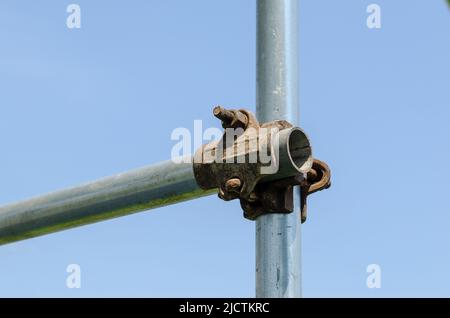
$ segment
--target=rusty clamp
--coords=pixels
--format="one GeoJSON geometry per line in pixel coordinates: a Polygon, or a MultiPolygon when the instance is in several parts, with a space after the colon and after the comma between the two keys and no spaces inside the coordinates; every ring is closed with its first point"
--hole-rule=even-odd
{"type": "Polygon", "coordinates": [[[221,139],[204,145],[195,153],[193,161],[195,178],[199,186],[204,190],[218,188],[218,196],[225,201],[239,199],[246,218],[252,220],[265,213],[292,213],[294,208],[293,192],[294,186],[299,185],[301,193],[301,214],[302,222],[306,221],[306,201],[308,194],[330,187],[330,170],[326,164],[312,157],[312,150],[308,137],[300,128],[292,126],[288,121],[280,120],[260,124],[252,113],[244,109],[230,110],[217,106],[213,112],[215,117],[221,120],[225,131],[221,139]]]}

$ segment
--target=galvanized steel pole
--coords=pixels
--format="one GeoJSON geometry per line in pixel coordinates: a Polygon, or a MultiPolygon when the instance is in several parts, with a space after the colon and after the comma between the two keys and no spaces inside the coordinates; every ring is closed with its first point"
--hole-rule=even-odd
{"type": "MultiPolygon", "coordinates": [[[[298,48],[298,0],[257,0],[257,117],[262,123],[278,119],[285,119],[295,125],[299,125],[298,64],[299,57],[298,48]]],[[[300,199],[299,190],[295,189],[294,212],[290,214],[266,214],[259,217],[256,221],[256,297],[301,297],[301,236],[300,199]]]]}
{"type": "Polygon", "coordinates": [[[199,188],[194,175],[192,162],[184,163],[175,163],[171,161],[166,161],[106,178],[96,181],[5,206],[0,207],[0,244],[4,244],[104,220],[180,202],[196,198],[213,193],[215,190],[206,191],[199,188]]]}

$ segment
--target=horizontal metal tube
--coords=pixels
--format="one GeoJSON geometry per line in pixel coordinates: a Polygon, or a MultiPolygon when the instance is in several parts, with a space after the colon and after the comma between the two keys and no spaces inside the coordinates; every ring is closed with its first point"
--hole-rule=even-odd
{"type": "Polygon", "coordinates": [[[171,161],[167,161],[105,178],[86,184],[52,193],[20,202],[0,207],[0,244],[4,244],[108,219],[126,215],[200,197],[213,193],[214,190],[205,191],[199,188],[195,179],[191,162],[178,164],[171,161]]]}

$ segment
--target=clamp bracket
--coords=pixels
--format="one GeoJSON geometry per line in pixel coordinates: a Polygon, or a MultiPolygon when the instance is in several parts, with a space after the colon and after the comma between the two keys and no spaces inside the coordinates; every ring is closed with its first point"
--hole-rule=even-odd
{"type": "Polygon", "coordinates": [[[252,113],[244,109],[230,110],[218,106],[213,109],[214,116],[220,119],[225,130],[221,139],[202,146],[195,154],[193,162],[195,179],[202,189],[218,188],[218,196],[225,201],[239,199],[245,218],[252,220],[265,213],[289,213],[294,211],[293,196],[294,186],[299,185],[302,192],[302,221],[304,214],[306,220],[306,198],[307,194],[320,190],[316,185],[317,181],[325,182],[329,187],[329,169],[317,170],[319,166],[312,156],[312,152],[309,140],[305,133],[298,127],[293,127],[288,121],[280,120],[260,124],[252,113]],[[328,176],[328,180],[322,179],[328,176]]]}

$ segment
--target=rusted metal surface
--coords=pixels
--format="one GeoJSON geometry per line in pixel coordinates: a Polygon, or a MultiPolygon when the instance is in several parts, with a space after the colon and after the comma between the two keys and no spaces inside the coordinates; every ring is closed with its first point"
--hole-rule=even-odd
{"type": "Polygon", "coordinates": [[[314,159],[313,165],[311,170],[307,174],[307,178],[302,181],[300,189],[301,193],[301,219],[303,224],[307,218],[307,197],[311,194],[321,190],[328,189],[331,185],[331,173],[330,169],[326,163],[317,159],[314,159]]]}
{"type": "Polygon", "coordinates": [[[248,115],[246,111],[238,110],[227,110],[220,106],[216,106],[213,110],[214,116],[222,121],[222,128],[247,128],[248,122],[249,124],[249,119],[248,115]]]}
{"type": "Polygon", "coordinates": [[[226,110],[219,106],[214,108],[213,112],[215,116],[222,120],[222,125],[226,130],[221,140],[204,145],[198,150],[194,156],[194,174],[199,185],[203,189],[219,188],[219,198],[227,201],[242,197],[248,197],[261,177],[258,172],[260,168],[260,162],[249,163],[249,158],[253,156],[257,156],[257,149],[251,149],[247,145],[257,137],[253,134],[258,131],[260,125],[252,113],[245,110],[226,110]],[[242,116],[243,114],[246,118],[245,128],[238,126],[243,122],[237,118],[242,116]],[[246,162],[245,164],[234,164],[238,161],[237,157],[246,162]],[[237,183],[238,181],[233,179],[239,179],[239,187],[234,186],[230,183],[237,183]],[[240,132],[231,128],[241,128],[240,132]],[[230,136],[230,133],[236,133],[236,136],[230,136]]]}
{"type": "Polygon", "coordinates": [[[228,110],[218,106],[213,109],[213,114],[222,121],[222,126],[226,129],[221,140],[204,145],[194,156],[194,172],[197,182],[202,189],[218,188],[218,196],[225,201],[239,199],[246,218],[252,220],[265,213],[289,213],[293,211],[293,186],[300,185],[312,168],[313,162],[311,147],[308,138],[300,128],[294,127],[287,121],[281,120],[260,124],[252,113],[244,109],[236,110],[228,110]],[[267,167],[268,163],[260,161],[262,149],[270,150],[270,159],[278,163],[278,169],[272,173],[266,174],[261,172],[263,167],[267,167]],[[257,147],[250,147],[251,142],[257,143],[257,147]],[[275,134],[278,139],[275,145],[274,141],[275,134]],[[251,162],[250,158],[258,158],[251,162]],[[273,151],[276,146],[279,151],[273,151]],[[236,132],[240,127],[240,133],[236,132]]]}
{"type": "Polygon", "coordinates": [[[303,224],[307,218],[307,201],[308,195],[322,190],[327,189],[331,186],[331,172],[327,164],[317,159],[314,159],[312,167],[307,173],[306,179],[299,175],[269,183],[264,183],[256,186],[255,194],[259,201],[250,202],[241,200],[241,205],[246,213],[246,218],[254,220],[260,215],[266,213],[289,213],[293,211],[293,187],[300,184],[301,198],[301,220],[303,224]]]}

